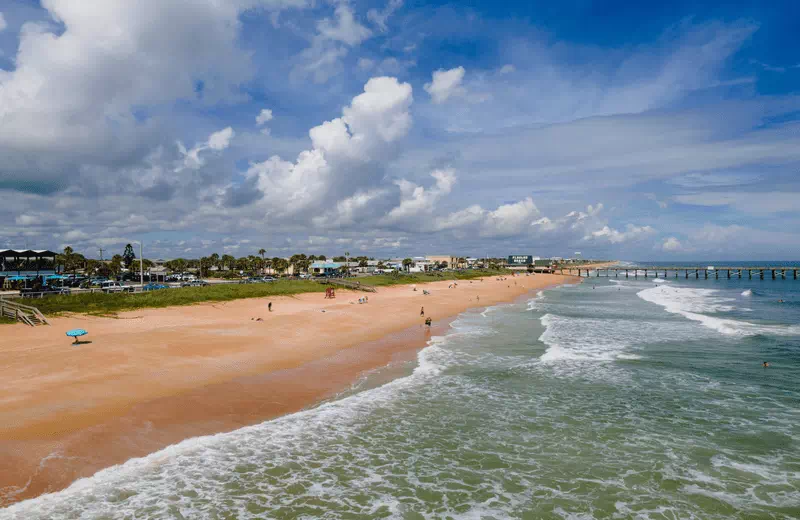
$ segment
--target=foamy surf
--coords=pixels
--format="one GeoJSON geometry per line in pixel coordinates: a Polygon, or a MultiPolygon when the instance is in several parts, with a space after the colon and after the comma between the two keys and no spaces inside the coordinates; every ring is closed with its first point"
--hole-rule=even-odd
{"type": "Polygon", "coordinates": [[[658,286],[640,291],[636,294],[643,300],[663,307],[667,312],[680,315],[688,319],[699,323],[708,328],[723,334],[733,336],[752,336],[761,334],[770,335],[796,335],[800,330],[799,326],[787,326],[761,325],[748,322],[710,315],[730,312],[737,309],[733,304],[736,300],[732,298],[721,296],[719,290],[668,286],[658,286]]]}
{"type": "MultiPolygon", "coordinates": [[[[460,316],[445,335],[432,338],[409,376],[282,418],[221,435],[190,440],[158,453],[105,471],[60,492],[0,511],[0,519],[145,518],[444,518],[682,518],[710,520],[733,518],[790,518],[800,497],[798,406],[800,391],[796,380],[798,341],[788,337],[767,358],[774,368],[761,368],[763,346],[778,343],[758,338],[743,341],[672,314],[625,291],[593,291],[590,284],[547,292],[532,311],[525,303],[494,308],[488,320],[474,311],[460,316]]],[[[695,314],[739,312],[740,291],[745,288],[696,295],[681,304],[695,314]]],[[[749,300],[758,317],[781,312],[791,321],[790,307],[749,300]]],[[[630,282],[630,288],[664,289],[642,279],[630,282]]],[[[615,285],[600,280],[597,288],[615,285]]]]}

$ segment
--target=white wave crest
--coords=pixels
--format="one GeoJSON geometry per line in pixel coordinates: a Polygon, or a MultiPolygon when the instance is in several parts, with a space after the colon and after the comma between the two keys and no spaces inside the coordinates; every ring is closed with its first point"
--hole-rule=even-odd
{"type": "Polygon", "coordinates": [[[799,326],[760,325],[742,321],[709,315],[720,313],[731,312],[737,308],[730,303],[736,302],[735,298],[728,298],[719,295],[720,291],[711,289],[701,289],[658,285],[659,286],[643,290],[637,293],[641,299],[662,306],[668,312],[680,315],[690,320],[695,321],[710,329],[729,336],[752,336],[761,334],[772,335],[796,335],[800,330],[799,326]]]}

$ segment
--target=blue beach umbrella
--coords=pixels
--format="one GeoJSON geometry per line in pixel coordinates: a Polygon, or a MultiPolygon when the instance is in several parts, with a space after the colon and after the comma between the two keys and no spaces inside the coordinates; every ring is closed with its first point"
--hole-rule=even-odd
{"type": "Polygon", "coordinates": [[[66,332],[67,336],[75,338],[75,344],[79,343],[78,338],[79,337],[88,334],[87,330],[81,329],[74,329],[66,332]]]}

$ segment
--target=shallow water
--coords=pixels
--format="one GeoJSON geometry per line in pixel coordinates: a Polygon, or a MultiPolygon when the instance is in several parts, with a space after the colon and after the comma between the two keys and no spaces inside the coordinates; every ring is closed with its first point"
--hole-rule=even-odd
{"type": "Polygon", "coordinates": [[[0,519],[117,518],[676,518],[798,518],[800,510],[800,280],[634,280],[594,278],[583,284],[546,291],[527,302],[463,314],[446,335],[434,338],[416,362],[399,368],[403,376],[387,384],[381,371],[367,374],[349,393],[313,409],[226,434],[189,440],[157,453],[101,472],[62,491],[0,510],[0,519]]]}

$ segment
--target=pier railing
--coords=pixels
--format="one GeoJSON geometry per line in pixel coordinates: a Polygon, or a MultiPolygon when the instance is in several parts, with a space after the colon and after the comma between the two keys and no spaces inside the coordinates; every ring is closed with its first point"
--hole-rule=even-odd
{"type": "Polygon", "coordinates": [[[755,276],[762,280],[766,277],[773,279],[798,279],[798,273],[800,266],[758,266],[744,267],[680,266],[629,266],[627,267],[601,267],[597,268],[565,267],[556,268],[556,272],[587,277],[594,273],[595,277],[614,277],[637,278],[641,276],[645,278],[651,277],[676,278],[681,274],[688,280],[691,276],[698,280],[701,276],[705,279],[713,278],[718,279],[722,276],[729,279],[746,277],[750,280],[755,276]]]}

